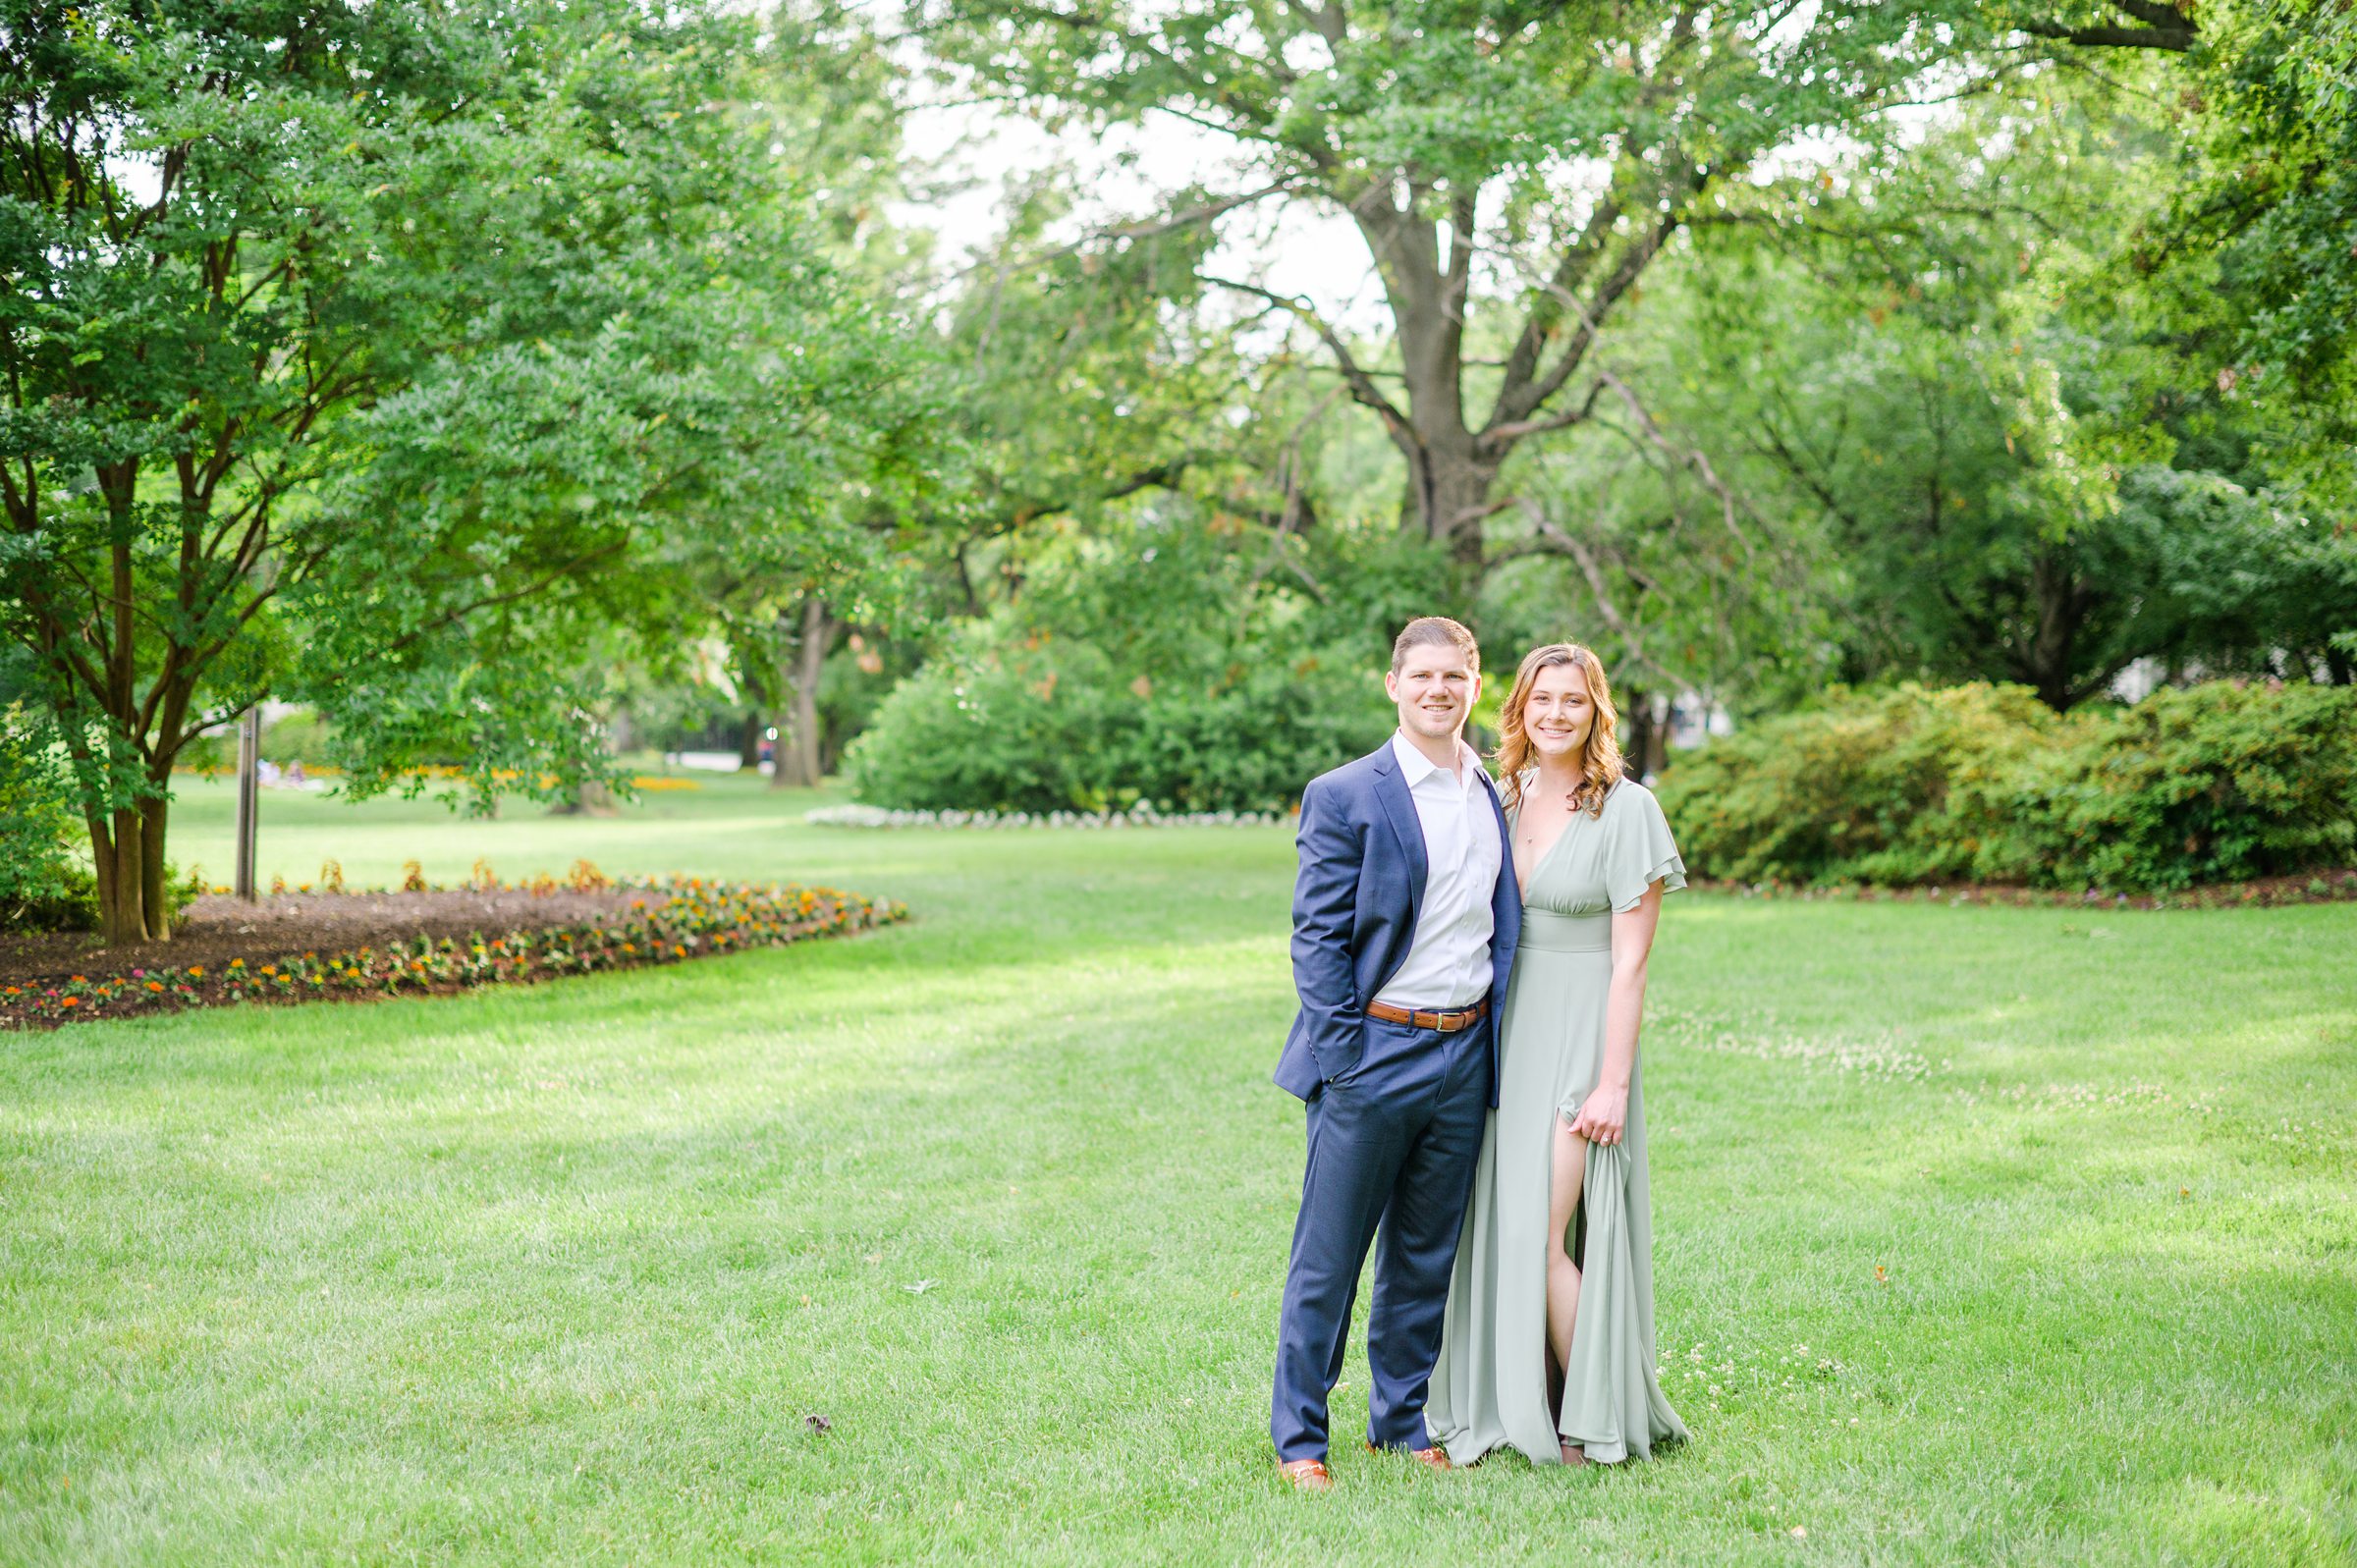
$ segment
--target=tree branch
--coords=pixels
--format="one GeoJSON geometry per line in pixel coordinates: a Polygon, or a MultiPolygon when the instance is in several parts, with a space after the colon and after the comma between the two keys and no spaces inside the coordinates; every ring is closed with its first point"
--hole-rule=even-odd
{"type": "Polygon", "coordinates": [[[1152,238],[1210,222],[1232,211],[1297,189],[1297,181],[1288,178],[1250,191],[1222,197],[1156,219],[1100,227],[1069,243],[1045,249],[1014,261],[978,260],[955,274],[959,278],[969,277],[989,266],[998,270],[1002,281],[1010,275],[1059,259],[1100,242],[1152,238]]]}
{"type": "Polygon", "coordinates": [[[382,652],[385,657],[400,652],[432,632],[454,623],[481,610],[526,598],[624,549],[630,541],[627,535],[590,552],[586,552],[521,588],[475,600],[428,622],[386,645],[382,652]]]}
{"type": "Polygon", "coordinates": [[[1403,412],[1387,398],[1357,361],[1337,332],[1302,297],[1283,296],[1257,285],[1202,274],[1204,283],[1252,296],[1288,312],[1312,327],[1333,354],[1354,400],[1379,414],[1396,440],[1414,441],[1413,427],[1403,412]]]}
{"type": "Polygon", "coordinates": [[[2183,9],[2154,0],[2114,0],[2115,8],[2142,26],[2073,26],[2046,20],[2022,21],[2019,29],[2031,35],[2082,47],[2155,49],[2182,53],[2191,51],[2200,40],[2198,20],[2183,9]]]}

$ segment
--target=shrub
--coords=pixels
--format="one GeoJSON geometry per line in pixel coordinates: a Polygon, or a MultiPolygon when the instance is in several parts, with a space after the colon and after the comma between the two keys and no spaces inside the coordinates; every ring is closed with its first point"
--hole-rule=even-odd
{"type": "Polygon", "coordinates": [[[2088,730],[2046,802],[2058,856],[2090,884],[2127,889],[2174,889],[2357,863],[2357,688],[2286,685],[2278,689],[2215,682],[2184,689],[2164,689],[2088,730]]]}
{"type": "Polygon", "coordinates": [[[1396,529],[1320,528],[1314,541],[1247,537],[1239,520],[1178,504],[1141,511],[1127,529],[1046,540],[1026,565],[1021,600],[960,626],[921,669],[895,687],[844,760],[859,800],[901,810],[1124,812],[1141,800],[1172,812],[1262,811],[1288,807],[1310,778],[1379,744],[1396,722],[1377,678],[1396,627],[1428,601],[1439,559],[1424,543],[1402,544],[1396,529]]]}
{"type": "Polygon", "coordinates": [[[101,924],[95,877],[86,867],[65,862],[37,886],[27,887],[24,879],[12,874],[8,879],[14,886],[0,896],[0,931],[95,931],[101,924]]]}
{"type": "Polygon", "coordinates": [[[1937,691],[1911,684],[1876,694],[1836,692],[1823,707],[1766,722],[1673,762],[1660,793],[1694,871],[1737,880],[1903,885],[1960,880],[2152,891],[2308,870],[2357,859],[2357,690],[2297,685],[2277,688],[2221,683],[2161,691],[2135,707],[2053,716],[2026,688],[1979,683],[1937,691]]]}
{"type": "Polygon", "coordinates": [[[45,725],[24,707],[0,706],[0,929],[96,929],[95,882],[75,853],[83,826],[75,812],[70,777],[45,725]]]}
{"type": "Polygon", "coordinates": [[[1178,811],[1271,810],[1288,806],[1310,777],[1376,745],[1390,727],[1389,711],[1367,671],[1307,656],[1286,663],[1247,662],[1198,680],[1123,676],[1097,649],[1053,640],[1028,646],[985,647],[936,660],[894,689],[847,758],[859,800],[908,809],[998,811],[1125,810],[1141,799],[1178,811]]]}
{"type": "Polygon", "coordinates": [[[2008,805],[2025,761],[2051,741],[2060,722],[2025,688],[1971,684],[1939,691],[1911,683],[1874,695],[1837,693],[1822,708],[1763,722],[1672,762],[1660,791],[1689,865],[1707,875],[1749,881],[1856,881],[1896,884],[1946,879],[2020,880],[2034,863],[2035,847],[2010,831],[2008,805]]]}

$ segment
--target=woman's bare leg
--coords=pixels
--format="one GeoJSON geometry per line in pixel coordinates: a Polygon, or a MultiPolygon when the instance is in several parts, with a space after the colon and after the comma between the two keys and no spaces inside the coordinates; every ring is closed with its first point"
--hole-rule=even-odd
{"type": "MultiPolygon", "coordinates": [[[[1560,1114],[1555,1121],[1551,1175],[1546,1310],[1551,1359],[1557,1368],[1568,1369],[1581,1284],[1580,1271],[1566,1249],[1582,1193],[1587,1140],[1572,1132],[1567,1121],[1560,1114]]],[[[1585,1455],[1577,1444],[1562,1444],[1564,1463],[1585,1463],[1585,1455]]]]}

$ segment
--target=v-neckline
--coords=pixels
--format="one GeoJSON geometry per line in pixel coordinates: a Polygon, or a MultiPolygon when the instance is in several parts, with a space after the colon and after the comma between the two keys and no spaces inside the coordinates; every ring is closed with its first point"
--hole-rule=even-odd
{"type": "MultiPolygon", "coordinates": [[[[1574,809],[1553,840],[1532,862],[1528,882],[1523,882],[1517,874],[1518,894],[1527,903],[1529,887],[1535,884],[1541,871],[1569,836],[1578,818],[1592,815],[1584,810],[1574,809]]],[[[1606,792],[1605,805],[1618,790],[1625,779],[1616,781],[1606,792]]],[[[1518,828],[1519,814],[1529,793],[1525,789],[1516,807],[1516,819],[1508,828],[1518,828]]],[[[1601,821],[1601,808],[1592,816],[1601,821]]],[[[1513,848],[1509,838],[1508,850],[1513,848]]]]}
{"type": "MultiPolygon", "coordinates": [[[[1541,871],[1568,837],[1576,819],[1584,813],[1575,809],[1560,828],[1556,837],[1532,861],[1527,881],[1517,878],[1518,895],[1527,903],[1530,886],[1534,885],[1541,871]]],[[[1516,827],[1523,803],[1517,802],[1516,827]]]]}

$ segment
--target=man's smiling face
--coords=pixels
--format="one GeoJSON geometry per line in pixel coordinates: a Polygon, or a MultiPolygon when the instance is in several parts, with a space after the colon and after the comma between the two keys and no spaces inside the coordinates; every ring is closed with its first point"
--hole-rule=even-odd
{"type": "Polygon", "coordinates": [[[1398,707],[1399,724],[1409,734],[1435,740],[1451,739],[1460,731],[1479,694],[1481,681],[1467,654],[1452,641],[1421,642],[1407,649],[1399,670],[1386,676],[1386,689],[1398,707]]]}

